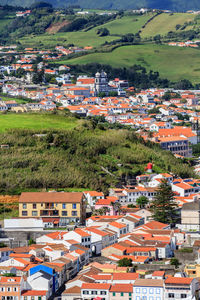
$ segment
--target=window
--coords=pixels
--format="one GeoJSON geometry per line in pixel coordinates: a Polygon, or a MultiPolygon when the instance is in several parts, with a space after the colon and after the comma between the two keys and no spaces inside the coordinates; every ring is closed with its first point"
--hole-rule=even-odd
{"type": "Polygon", "coordinates": [[[169,293],[168,296],[170,298],[174,298],[174,293],[169,293]]]}
{"type": "Polygon", "coordinates": [[[34,203],[33,205],[33,209],[36,209],[37,208],[37,204],[34,203]]]}
{"type": "MultiPolygon", "coordinates": [[[[27,300],[27,296],[24,296],[24,300],[27,300]]],[[[38,298],[39,298],[39,297],[38,296],[38,298]]],[[[40,298],[41,298],[41,297],[40,296],[40,298]]]]}
{"type": "Polygon", "coordinates": [[[147,293],[147,289],[145,288],[143,288],[142,291],[142,293],[146,294],[147,293]]]}
{"type": "Polygon", "coordinates": [[[77,216],[77,211],[72,211],[72,216],[77,216]]]}
{"type": "Polygon", "coordinates": [[[92,291],[91,294],[96,295],[97,295],[97,291],[92,291]]]}
{"type": "Polygon", "coordinates": [[[75,209],[76,209],[76,204],[72,204],[72,208],[75,209]]]}
{"type": "Polygon", "coordinates": [[[149,293],[152,294],[153,294],[153,288],[150,288],[149,293]]]}
{"type": "Polygon", "coordinates": [[[27,208],[27,204],[25,203],[23,203],[23,209],[26,209],[27,208]]]}
{"type": "Polygon", "coordinates": [[[140,293],[140,288],[136,288],[136,293],[140,293]]]}
{"type": "Polygon", "coordinates": [[[187,295],[185,294],[181,294],[181,298],[187,298],[187,295]]]}
{"type": "Polygon", "coordinates": [[[38,212],[36,211],[32,211],[32,216],[37,216],[38,214],[38,212]]]}
{"type": "Polygon", "coordinates": [[[11,290],[10,286],[9,288],[8,286],[7,291],[10,292],[11,290]]]}
{"type": "Polygon", "coordinates": [[[132,296],[132,293],[129,293],[129,296],[132,296]]]}
{"type": "Polygon", "coordinates": [[[62,216],[67,216],[67,211],[62,211],[62,216]]]}
{"type": "Polygon", "coordinates": [[[31,297],[31,300],[34,300],[34,297],[31,297]]]}
{"type": "Polygon", "coordinates": [[[19,290],[18,289],[17,287],[14,287],[14,290],[15,292],[19,290]]]}
{"type": "Polygon", "coordinates": [[[108,293],[105,291],[100,291],[101,296],[102,295],[106,295],[108,293]]]}
{"type": "Polygon", "coordinates": [[[160,289],[156,289],[156,294],[160,294],[160,289]]]}
{"type": "Polygon", "coordinates": [[[116,294],[117,293],[113,292],[113,296],[116,296],[116,294]]]}
{"type": "Polygon", "coordinates": [[[121,296],[124,296],[124,294],[125,293],[121,292],[121,296]]]}
{"type": "Polygon", "coordinates": [[[64,202],[62,205],[63,210],[64,209],[66,209],[66,204],[64,202]]]}
{"type": "Polygon", "coordinates": [[[22,211],[22,216],[27,216],[27,211],[22,211]]]}

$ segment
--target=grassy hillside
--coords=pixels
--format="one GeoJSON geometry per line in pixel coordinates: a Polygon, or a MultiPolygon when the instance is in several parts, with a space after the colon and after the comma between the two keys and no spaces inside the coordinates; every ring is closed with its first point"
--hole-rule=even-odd
{"type": "Polygon", "coordinates": [[[46,33],[41,35],[30,35],[23,37],[20,41],[22,45],[26,46],[30,46],[41,47],[41,46],[53,48],[58,44],[64,45],[73,44],[80,47],[89,46],[98,47],[107,41],[109,42],[114,40],[119,39],[119,35],[124,35],[128,33],[132,33],[134,34],[138,32],[141,28],[148,20],[148,19],[152,17],[152,13],[142,16],[125,16],[121,18],[117,18],[117,19],[106,23],[100,26],[98,26],[87,31],[81,30],[83,31],[61,33],[51,34],[46,33]],[[110,31],[111,36],[99,37],[96,32],[100,28],[106,28],[110,31]]]}
{"type": "Polygon", "coordinates": [[[142,27],[153,15],[154,14],[150,13],[142,16],[125,16],[120,19],[117,19],[107,23],[102,26],[99,26],[95,28],[97,29],[102,27],[106,27],[110,32],[110,34],[115,35],[124,35],[130,33],[136,34],[142,27]]]}
{"type": "Polygon", "coordinates": [[[182,25],[186,22],[190,22],[194,20],[195,16],[196,15],[184,13],[168,14],[164,13],[166,14],[161,14],[154,18],[151,22],[147,24],[147,26],[143,29],[141,34],[142,38],[153,36],[160,34],[161,35],[165,35],[170,31],[176,31],[176,26],[177,24],[182,25]]]}
{"type": "Polygon", "coordinates": [[[33,113],[21,114],[15,114],[10,113],[8,114],[0,114],[0,132],[4,132],[8,130],[9,129],[30,129],[41,130],[54,128],[55,129],[61,129],[65,130],[67,129],[71,129],[77,126],[78,122],[78,120],[74,118],[67,118],[67,119],[63,116],[44,114],[33,113]]]}
{"type": "MultiPolygon", "coordinates": [[[[18,193],[24,190],[35,189],[54,188],[58,189],[65,188],[85,188],[103,190],[105,191],[110,185],[115,186],[116,184],[143,172],[146,165],[149,161],[154,161],[154,170],[157,172],[172,171],[182,176],[194,176],[191,168],[181,160],[176,159],[171,153],[161,150],[159,146],[150,143],[146,143],[135,135],[134,131],[125,129],[109,129],[107,124],[103,125],[99,125],[93,121],[81,120],[76,129],[62,130],[11,130],[0,134],[0,144],[9,144],[11,148],[4,150],[0,150],[0,193],[5,192],[18,193]],[[34,133],[47,134],[38,138],[34,133]]],[[[63,117],[68,124],[72,121],[62,114],[57,116],[63,124],[63,117]]],[[[24,115],[20,113],[19,117],[23,119],[24,115]]],[[[50,112],[49,117],[53,117],[50,112]]],[[[7,116],[3,114],[2,118],[7,116]]]]}
{"type": "Polygon", "coordinates": [[[200,83],[200,69],[198,66],[199,62],[200,52],[198,49],[182,48],[176,47],[172,47],[165,45],[146,44],[146,45],[125,46],[116,49],[110,53],[97,53],[91,54],[81,57],[69,60],[62,61],[59,63],[74,64],[79,64],[96,63],[108,64],[117,67],[129,67],[135,64],[142,65],[148,70],[159,71],[161,77],[170,79],[172,81],[177,81],[183,79],[188,79],[194,83],[200,83]]]}

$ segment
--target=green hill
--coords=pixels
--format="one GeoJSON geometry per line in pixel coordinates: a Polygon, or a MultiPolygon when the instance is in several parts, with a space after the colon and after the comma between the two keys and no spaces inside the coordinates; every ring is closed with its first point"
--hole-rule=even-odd
{"type": "Polygon", "coordinates": [[[173,47],[166,45],[145,44],[145,45],[123,46],[116,49],[109,53],[95,53],[72,59],[60,61],[59,63],[64,64],[74,64],[72,65],[80,64],[97,63],[110,65],[114,67],[130,67],[135,64],[140,65],[144,67],[148,70],[159,71],[161,78],[167,78],[171,81],[178,81],[182,79],[187,79],[194,83],[199,83],[200,74],[200,70],[198,66],[200,53],[198,49],[187,48],[173,47]]]}
{"type": "MultiPolygon", "coordinates": [[[[65,129],[49,129],[47,125],[39,131],[36,120],[35,123],[35,129],[15,129],[16,114],[9,114],[10,122],[10,129],[0,133],[0,144],[8,144],[10,148],[1,150],[0,161],[0,192],[18,193],[26,190],[49,188],[85,188],[102,190],[106,191],[111,185],[114,186],[144,172],[144,168],[149,161],[154,161],[154,172],[167,172],[171,171],[182,176],[194,176],[192,168],[181,160],[176,159],[171,153],[160,149],[158,145],[144,142],[143,139],[137,137],[133,130],[123,129],[116,129],[120,126],[103,123],[97,123],[96,119],[90,121],[82,119],[75,123],[75,128],[69,127],[65,129]]],[[[56,117],[56,122],[63,126],[64,119],[67,125],[73,122],[66,111],[57,115],[50,113],[38,115],[38,120],[46,116],[54,122],[56,117]]],[[[5,119],[8,123],[8,115],[3,114],[1,117],[1,123],[5,119]]],[[[19,117],[24,123],[24,115],[20,113],[19,117]]],[[[26,128],[34,128],[32,124],[26,128]]],[[[26,115],[32,117],[32,115],[26,115]]]]}

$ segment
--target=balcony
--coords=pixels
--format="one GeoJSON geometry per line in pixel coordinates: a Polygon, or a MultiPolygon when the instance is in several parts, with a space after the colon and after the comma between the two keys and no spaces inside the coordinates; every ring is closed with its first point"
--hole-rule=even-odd
{"type": "Polygon", "coordinates": [[[44,209],[47,210],[45,209],[50,210],[55,210],[55,209],[54,205],[50,204],[46,204],[44,209]]]}
{"type": "Polygon", "coordinates": [[[59,211],[54,209],[55,210],[50,210],[50,211],[48,210],[44,210],[40,211],[40,217],[59,217],[59,211]]]}

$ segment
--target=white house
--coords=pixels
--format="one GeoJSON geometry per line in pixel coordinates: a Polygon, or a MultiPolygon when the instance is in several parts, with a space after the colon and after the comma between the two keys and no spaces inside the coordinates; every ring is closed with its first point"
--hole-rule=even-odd
{"type": "Polygon", "coordinates": [[[110,284],[104,283],[83,283],[81,289],[81,296],[83,300],[91,300],[95,298],[99,297],[100,299],[109,300],[109,294],[110,284]]]}
{"type": "Polygon", "coordinates": [[[164,284],[163,280],[151,279],[136,279],[134,284],[133,285],[133,300],[139,300],[143,299],[148,300],[164,300],[164,284]]]}

